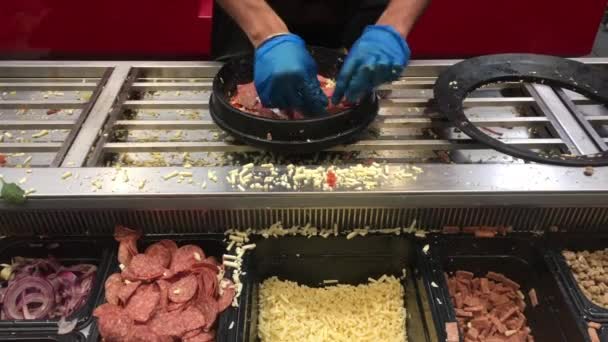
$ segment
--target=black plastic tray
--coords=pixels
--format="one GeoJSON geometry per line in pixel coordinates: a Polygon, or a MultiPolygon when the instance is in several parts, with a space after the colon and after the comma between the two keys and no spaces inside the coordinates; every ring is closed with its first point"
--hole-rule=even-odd
{"type": "Polygon", "coordinates": [[[541,249],[537,249],[530,240],[531,236],[485,239],[476,239],[471,237],[443,236],[433,236],[430,240],[429,253],[422,268],[425,276],[425,286],[431,295],[431,308],[440,341],[446,340],[445,322],[456,322],[455,311],[448,290],[444,274],[460,270],[472,271],[477,276],[483,276],[489,271],[499,272],[520,284],[521,290],[526,296],[526,306],[525,314],[536,341],[566,342],[587,341],[586,324],[573,314],[566,298],[562,296],[557,285],[543,260],[541,249]],[[532,287],[536,290],[539,301],[539,305],[533,309],[527,294],[532,287]],[[438,288],[431,286],[434,281],[438,288]]]}
{"type": "Polygon", "coordinates": [[[85,337],[81,333],[75,332],[74,333],[63,335],[34,334],[26,333],[19,333],[19,335],[0,335],[0,341],[32,342],[85,342],[85,337]]]}
{"type": "MultiPolygon", "coordinates": [[[[109,267],[109,257],[111,253],[107,243],[111,240],[100,238],[72,238],[68,237],[64,238],[55,237],[53,238],[44,238],[22,239],[18,238],[4,240],[0,248],[0,263],[10,263],[11,259],[16,256],[42,258],[51,255],[55,257],[64,265],[72,265],[82,263],[90,263],[98,266],[92,290],[85,305],[67,319],[78,319],[75,331],[79,330],[89,324],[92,318],[92,312],[101,294],[105,277],[109,267]]],[[[56,320],[0,320],[0,334],[19,332],[35,333],[56,332],[58,327],[56,320]]]]}
{"type": "MultiPolygon", "coordinates": [[[[226,245],[223,234],[198,234],[194,235],[147,235],[139,239],[137,244],[139,252],[143,252],[148,246],[163,239],[167,239],[175,241],[179,247],[188,244],[193,244],[201,247],[207,256],[215,256],[218,260],[222,261],[222,255],[226,253],[226,245]]],[[[218,320],[216,334],[216,341],[219,342],[227,341],[229,326],[231,322],[235,322],[234,325],[238,321],[239,309],[231,306],[220,314],[218,320]]],[[[97,320],[95,318],[86,341],[93,342],[101,341],[97,325],[97,320]]],[[[113,262],[107,276],[120,271],[116,257],[114,253],[113,262]]],[[[105,303],[105,294],[102,287],[102,294],[96,306],[105,303]]],[[[231,272],[230,274],[227,269],[226,275],[231,278],[231,272]]],[[[115,243],[116,248],[119,243],[115,243]]]]}
{"type": "Polygon", "coordinates": [[[570,298],[578,314],[591,321],[602,323],[608,323],[608,308],[604,308],[594,303],[583,294],[570,269],[561,253],[563,250],[580,251],[586,250],[591,251],[608,248],[608,235],[603,235],[595,234],[592,238],[577,234],[575,235],[568,235],[568,239],[557,235],[548,237],[549,245],[545,257],[564,295],[570,298]]]}
{"type": "Polygon", "coordinates": [[[356,284],[367,283],[369,277],[376,278],[384,274],[398,276],[402,275],[402,269],[407,269],[407,276],[403,284],[405,288],[405,301],[408,314],[407,321],[407,332],[410,341],[422,342],[435,340],[435,335],[429,335],[429,329],[421,309],[425,294],[420,292],[420,279],[415,268],[417,259],[416,250],[420,248],[413,241],[403,237],[383,236],[368,236],[349,240],[343,237],[318,238],[286,237],[280,239],[260,239],[255,241],[257,247],[245,259],[246,270],[244,294],[246,301],[241,307],[243,311],[235,330],[230,337],[230,341],[258,341],[257,332],[258,297],[259,284],[264,280],[273,276],[311,286],[322,286],[323,280],[335,279],[342,283],[356,284]]]}

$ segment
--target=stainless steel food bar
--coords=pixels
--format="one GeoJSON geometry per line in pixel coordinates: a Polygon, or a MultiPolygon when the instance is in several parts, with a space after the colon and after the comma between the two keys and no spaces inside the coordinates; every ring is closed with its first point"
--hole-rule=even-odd
{"type": "Polygon", "coordinates": [[[0,153],[5,153],[4,160],[9,162],[8,166],[46,166],[55,167],[59,166],[90,110],[105,82],[108,68],[100,66],[96,67],[88,67],[76,65],[56,66],[44,66],[40,63],[35,65],[11,66],[1,65],[0,70],[0,153]]]}
{"type": "MultiPolygon", "coordinates": [[[[267,154],[233,141],[214,124],[209,116],[208,103],[213,77],[220,67],[217,62],[0,62],[0,91],[59,90],[92,91],[102,77],[100,70],[109,70],[108,78],[62,163],[63,168],[26,174],[24,169],[4,168],[1,174],[10,179],[29,178],[23,186],[34,188],[30,204],[42,209],[58,197],[63,205],[139,207],[151,203],[159,208],[175,208],[183,204],[237,207],[299,206],[312,207],[319,203],[329,207],[339,205],[354,207],[368,206],[457,205],[543,204],[578,205],[608,197],[604,172],[598,169],[593,176],[586,176],[579,169],[528,165],[474,142],[460,132],[434,107],[432,87],[438,74],[457,60],[413,61],[400,80],[380,88],[381,106],[378,118],[359,141],[295,160],[267,154]],[[382,182],[370,189],[345,188],[332,191],[278,187],[273,190],[254,189],[227,183],[226,176],[251,161],[258,165],[272,161],[280,176],[290,162],[299,163],[311,168],[349,168],[361,163],[375,162],[392,170],[415,167],[425,171],[413,177],[382,182]],[[64,80],[66,74],[78,81],[64,80]],[[86,70],[80,77],[77,70],[86,70]]],[[[552,153],[572,153],[568,147],[576,146],[577,135],[570,134],[570,142],[554,132],[555,119],[538,107],[557,93],[536,94],[523,84],[506,83],[487,86],[471,94],[465,101],[465,110],[473,123],[502,142],[552,153]]],[[[39,130],[70,129],[73,119],[41,120],[20,120],[16,117],[0,116],[0,131],[12,132],[28,128],[39,130]]],[[[574,105],[580,106],[583,119],[594,127],[601,127],[608,122],[608,116],[599,105],[579,95],[567,94],[574,105]]],[[[44,108],[43,103],[79,107],[86,101],[75,99],[49,99],[1,98],[0,107],[20,107],[26,104],[44,108]]],[[[61,142],[17,143],[3,141],[0,145],[0,152],[56,151],[61,147],[61,142]]],[[[608,64],[606,59],[581,59],[602,67],[608,64]]],[[[600,132],[598,138],[605,142],[608,136],[600,132]]]]}

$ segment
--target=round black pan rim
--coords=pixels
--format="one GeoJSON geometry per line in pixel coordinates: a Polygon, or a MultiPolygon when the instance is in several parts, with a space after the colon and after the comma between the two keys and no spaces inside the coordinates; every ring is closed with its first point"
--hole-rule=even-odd
{"type": "Polygon", "coordinates": [[[509,145],[485,133],[472,123],[464,112],[463,100],[472,92],[483,85],[504,81],[520,81],[548,85],[554,87],[569,89],[601,103],[608,103],[608,74],[603,70],[597,67],[572,60],[551,56],[531,54],[500,54],[477,57],[468,59],[451,66],[440,74],[434,88],[434,95],[440,111],[462,131],[470,137],[500,152],[529,161],[564,166],[608,166],[608,151],[604,151],[590,155],[547,155],[509,145]]]}
{"type": "MultiPolygon", "coordinates": [[[[232,109],[242,115],[244,115],[257,120],[262,121],[270,122],[274,124],[284,125],[288,125],[293,122],[304,123],[315,123],[325,121],[329,118],[340,117],[338,116],[348,115],[352,107],[350,107],[333,114],[324,115],[316,117],[312,117],[301,119],[284,120],[268,118],[254,115],[248,112],[239,110],[231,105],[225,98],[221,96],[217,96],[221,105],[232,109]]],[[[214,94],[210,95],[214,97],[214,94]]],[[[353,105],[354,108],[357,105],[353,105]]]]}
{"type": "MultiPolygon", "coordinates": [[[[307,142],[299,141],[288,141],[265,139],[239,131],[238,131],[227,125],[211,111],[210,113],[212,118],[219,127],[232,135],[238,135],[240,140],[244,140],[245,143],[252,143],[256,145],[264,145],[264,147],[274,150],[287,146],[298,147],[298,152],[301,153],[314,152],[325,149],[329,147],[338,145],[342,143],[348,143],[348,139],[364,130],[375,120],[375,116],[368,116],[362,117],[363,120],[349,130],[345,131],[338,135],[330,136],[325,138],[307,142]]],[[[377,103],[376,99],[373,103],[377,103]]]]}
{"type": "MultiPolygon", "coordinates": [[[[375,92],[371,92],[362,98],[360,102],[353,106],[334,114],[297,120],[282,120],[257,116],[234,108],[230,103],[230,99],[236,90],[238,85],[248,83],[253,80],[253,55],[249,54],[225,63],[215,76],[213,83],[213,90],[209,100],[209,108],[212,118],[218,126],[238,140],[248,144],[266,149],[272,149],[286,153],[294,153],[318,151],[342,143],[347,143],[356,140],[356,135],[367,127],[376,118],[378,111],[378,99],[375,92]]],[[[311,47],[309,49],[318,66],[318,74],[330,78],[335,78],[341,67],[345,55],[334,50],[311,47]]]]}

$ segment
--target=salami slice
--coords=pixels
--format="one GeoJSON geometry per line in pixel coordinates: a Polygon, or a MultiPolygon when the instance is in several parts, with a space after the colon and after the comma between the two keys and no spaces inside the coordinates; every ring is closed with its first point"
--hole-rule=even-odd
{"type": "Polygon", "coordinates": [[[119,242],[121,242],[127,240],[138,240],[141,236],[142,235],[142,231],[138,229],[133,229],[120,225],[119,225],[115,227],[114,236],[115,240],[119,242]]]}
{"type": "Polygon", "coordinates": [[[173,255],[178,248],[177,244],[172,240],[168,240],[167,239],[157,242],[162,245],[170,251],[171,255],[173,255]]]}
{"type": "Polygon", "coordinates": [[[187,332],[192,330],[199,329],[205,326],[206,320],[205,322],[205,317],[201,312],[196,306],[189,306],[183,311],[179,315],[180,319],[183,323],[184,327],[184,331],[182,335],[187,332]]]}
{"type": "Polygon", "coordinates": [[[199,329],[201,328],[186,332],[182,337],[182,339],[186,339],[198,335],[202,332],[202,329],[199,329]]]}
{"type": "Polygon", "coordinates": [[[148,326],[144,325],[135,325],[131,330],[128,337],[126,342],[161,342],[161,338],[152,331],[148,326]]]}
{"type": "Polygon", "coordinates": [[[208,297],[204,297],[197,300],[196,305],[199,310],[205,317],[206,322],[203,328],[204,330],[209,331],[213,326],[219,314],[218,306],[217,302],[214,298],[208,297]]]}
{"type": "Polygon", "coordinates": [[[215,334],[216,336],[215,330],[212,330],[208,332],[201,332],[198,334],[193,336],[185,337],[184,335],[183,342],[210,342],[215,341],[215,334]]]}
{"type": "Polygon", "coordinates": [[[187,271],[191,270],[193,264],[202,261],[205,257],[203,250],[199,246],[193,245],[185,245],[181,247],[174,253],[171,264],[171,270],[176,273],[187,271]]]}
{"type": "Polygon", "coordinates": [[[120,288],[117,295],[121,303],[126,304],[137,289],[140,285],[141,283],[140,281],[136,281],[132,282],[129,281],[124,285],[120,288]]]}
{"type": "Polygon", "coordinates": [[[179,303],[169,302],[167,307],[167,311],[170,312],[180,311],[189,305],[191,303],[187,302],[179,303]]]}
{"type": "Polygon", "coordinates": [[[218,301],[218,308],[219,312],[221,312],[227,309],[231,304],[233,300],[236,293],[235,287],[231,286],[227,286],[223,291],[223,292],[218,301]]]}
{"type": "Polygon", "coordinates": [[[219,269],[217,265],[216,265],[211,261],[206,260],[208,259],[202,260],[204,261],[194,263],[192,266],[192,271],[197,273],[202,271],[206,269],[207,270],[209,270],[213,272],[217,275],[219,273],[219,269]]]}
{"type": "Polygon", "coordinates": [[[193,273],[191,275],[184,277],[171,285],[169,289],[168,296],[171,301],[177,303],[181,303],[189,301],[195,294],[197,290],[198,286],[196,277],[193,273]]]}
{"type": "Polygon", "coordinates": [[[215,256],[207,256],[209,257],[205,258],[205,261],[210,263],[218,267],[222,266],[221,265],[221,264],[215,256]]]}
{"type": "Polygon", "coordinates": [[[207,269],[204,269],[199,275],[201,292],[201,296],[203,294],[208,297],[216,298],[217,294],[218,284],[218,280],[216,275],[214,272],[207,269]]]}
{"type": "Polygon", "coordinates": [[[163,312],[168,310],[167,308],[169,303],[168,294],[169,288],[171,285],[170,283],[166,281],[161,279],[156,282],[159,288],[160,292],[160,297],[159,302],[160,308],[163,312]]]}
{"type": "Polygon", "coordinates": [[[159,335],[166,335],[176,337],[180,337],[189,331],[201,328],[204,324],[204,316],[194,307],[190,306],[183,311],[178,313],[170,312],[158,314],[151,319],[148,325],[152,331],[159,335]]]}
{"type": "MultiPolygon", "coordinates": [[[[151,257],[145,254],[138,254],[133,257],[130,263],[125,270],[128,276],[133,278],[135,280],[140,280],[151,281],[162,276],[166,269],[159,263],[157,259],[151,257]]],[[[124,273],[123,276],[126,277],[124,273]]]]}
{"type": "Polygon", "coordinates": [[[130,262],[133,257],[137,254],[137,248],[135,240],[126,240],[120,242],[118,250],[118,260],[120,264],[127,266],[130,262]]]}
{"type": "Polygon", "coordinates": [[[123,281],[122,277],[120,273],[115,273],[109,276],[104,285],[106,301],[111,304],[118,305],[119,303],[119,297],[118,295],[122,287],[125,285],[123,281]]]}
{"type": "Polygon", "coordinates": [[[168,268],[170,265],[172,257],[172,254],[163,244],[157,243],[151,245],[145,250],[145,254],[157,260],[157,262],[163,266],[164,268],[168,268]]]}
{"type": "Polygon", "coordinates": [[[125,308],[126,313],[135,321],[144,323],[148,321],[156,309],[160,298],[160,292],[156,284],[141,285],[129,300],[125,308]]]}
{"type": "Polygon", "coordinates": [[[118,306],[110,304],[103,304],[94,311],[93,315],[98,318],[98,328],[102,336],[109,341],[124,341],[128,335],[133,326],[133,320],[125,313],[123,309],[118,306]]]}

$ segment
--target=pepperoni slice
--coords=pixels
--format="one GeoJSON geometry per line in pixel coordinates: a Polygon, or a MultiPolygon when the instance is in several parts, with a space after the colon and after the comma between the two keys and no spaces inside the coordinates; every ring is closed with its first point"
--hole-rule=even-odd
{"type": "Polygon", "coordinates": [[[189,301],[195,294],[197,290],[198,286],[197,280],[195,275],[191,273],[191,275],[184,277],[171,285],[169,289],[168,296],[171,301],[177,303],[181,303],[189,301]]]}
{"type": "Polygon", "coordinates": [[[236,293],[236,289],[232,286],[231,286],[224,288],[223,292],[218,301],[218,310],[221,312],[227,309],[231,304],[233,300],[236,293]]]}
{"type": "Polygon", "coordinates": [[[203,331],[196,335],[187,337],[184,334],[183,342],[210,342],[215,341],[215,337],[216,335],[215,330],[210,330],[209,332],[205,332],[203,331]]]}
{"type": "Polygon", "coordinates": [[[140,322],[147,322],[155,311],[160,299],[160,292],[156,284],[140,286],[129,300],[125,308],[125,310],[130,317],[135,321],[140,322]]]}
{"type": "Polygon", "coordinates": [[[165,335],[177,337],[180,337],[186,333],[193,330],[202,328],[205,324],[205,318],[199,310],[192,306],[190,306],[184,310],[178,313],[173,312],[161,313],[157,314],[154,318],[151,319],[148,325],[152,331],[158,335],[165,335]]]}
{"type": "Polygon", "coordinates": [[[151,245],[145,250],[145,254],[157,260],[157,262],[163,266],[164,268],[168,268],[170,265],[172,257],[172,252],[163,245],[159,243],[154,243],[156,244],[151,245]]]}
{"type": "Polygon", "coordinates": [[[119,225],[115,227],[114,236],[115,240],[119,242],[120,242],[128,240],[136,240],[140,238],[142,234],[142,231],[138,229],[133,229],[120,225],[119,225]]]}
{"type": "Polygon", "coordinates": [[[194,306],[190,306],[183,311],[179,316],[184,325],[184,331],[182,335],[186,332],[204,327],[206,322],[205,317],[199,309],[194,306]]]}
{"type": "Polygon", "coordinates": [[[169,303],[168,294],[169,288],[171,285],[170,283],[166,281],[161,279],[156,282],[158,286],[160,291],[160,295],[159,304],[161,308],[162,311],[167,311],[167,308],[169,303]]]}
{"type": "Polygon", "coordinates": [[[161,338],[152,331],[148,326],[144,325],[135,325],[131,330],[128,337],[126,342],[161,342],[161,338]]]}
{"type": "Polygon", "coordinates": [[[208,269],[205,269],[199,274],[201,294],[203,294],[208,297],[216,298],[218,286],[218,280],[216,274],[208,269]]]}
{"type": "Polygon", "coordinates": [[[110,304],[103,304],[94,311],[93,315],[98,318],[98,328],[102,336],[109,341],[124,341],[127,337],[133,326],[133,320],[125,313],[123,309],[118,306],[110,304]]]}
{"type": "Polygon", "coordinates": [[[200,262],[206,257],[203,251],[199,246],[193,245],[184,245],[177,250],[174,254],[171,264],[171,270],[176,273],[187,271],[189,271],[195,263],[200,262]]]}
{"type": "Polygon", "coordinates": [[[165,239],[158,242],[158,243],[162,245],[166,248],[171,252],[171,255],[173,255],[178,248],[177,244],[172,240],[169,240],[165,239]]]}
{"type": "Polygon", "coordinates": [[[109,276],[104,285],[106,301],[111,304],[115,305],[119,305],[119,297],[118,295],[122,287],[125,285],[123,281],[122,277],[120,273],[115,273],[109,276]]]}
{"type": "Polygon", "coordinates": [[[217,265],[211,261],[209,261],[206,259],[202,261],[194,263],[191,270],[194,272],[199,273],[197,272],[202,272],[203,269],[205,269],[213,271],[216,275],[219,273],[219,269],[217,265]]]}
{"type": "Polygon", "coordinates": [[[167,307],[167,311],[169,312],[180,311],[190,304],[189,302],[179,303],[169,302],[167,307]]]}
{"type": "Polygon", "coordinates": [[[140,281],[136,281],[132,282],[129,281],[120,288],[117,295],[121,303],[125,304],[126,303],[127,303],[136,290],[137,290],[141,283],[140,281]]]}
{"type": "Polygon", "coordinates": [[[149,281],[153,280],[162,276],[166,269],[159,263],[157,259],[151,257],[145,254],[138,254],[133,257],[130,263],[125,270],[127,275],[123,274],[124,278],[128,276],[134,280],[142,280],[149,281]]]}
{"type": "Polygon", "coordinates": [[[205,258],[205,261],[210,263],[218,267],[222,266],[221,265],[221,264],[215,256],[207,256],[209,257],[205,258]]]}
{"type": "Polygon", "coordinates": [[[197,300],[196,305],[200,311],[205,317],[206,322],[203,328],[205,330],[209,330],[214,324],[217,319],[219,312],[217,302],[214,298],[208,297],[202,297],[197,300]]]}
{"type": "Polygon", "coordinates": [[[185,339],[193,337],[199,335],[202,331],[203,330],[199,328],[191,331],[186,332],[182,337],[182,339],[185,339]]]}
{"type": "Polygon", "coordinates": [[[137,251],[136,240],[130,239],[120,242],[118,250],[118,261],[125,266],[129,264],[132,258],[138,253],[137,251]]]}

